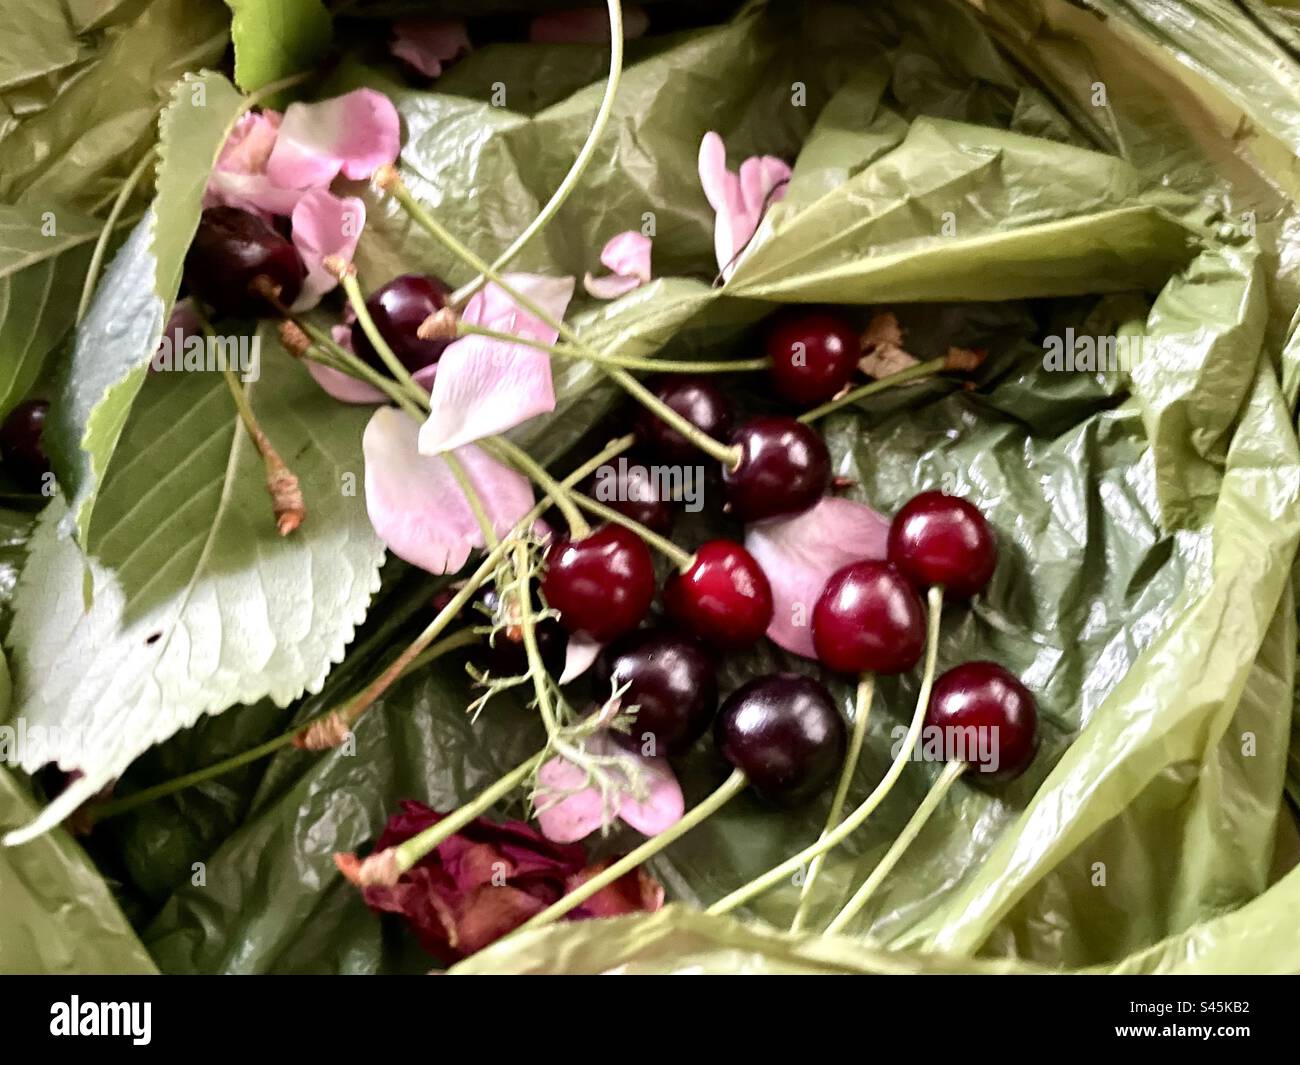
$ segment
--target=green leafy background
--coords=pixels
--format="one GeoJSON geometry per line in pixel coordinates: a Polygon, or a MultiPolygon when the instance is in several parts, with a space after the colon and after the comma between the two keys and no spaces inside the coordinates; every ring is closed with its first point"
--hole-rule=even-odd
{"type": "MultiPolygon", "coordinates": [[[[497,945],[460,966],[463,971],[1031,971],[1042,967],[1136,972],[1300,970],[1296,833],[1285,791],[1300,787],[1300,758],[1292,749],[1297,630],[1292,568],[1299,531],[1300,460],[1293,425],[1300,366],[1292,321],[1298,294],[1293,162],[1300,145],[1294,90],[1300,72],[1284,13],[1252,22],[1227,3],[1182,4],[1202,21],[1193,31],[1155,2],[1055,3],[873,5],[818,4],[757,6],[728,24],[640,44],[590,175],[519,267],[582,274],[606,238],[655,214],[655,283],[612,305],[579,306],[573,318],[590,338],[635,354],[753,353],[756,323],[780,300],[894,307],[917,354],[976,344],[992,353],[972,393],[939,382],[898,391],[826,422],[834,459],[856,495],[889,512],[924,485],[977,497],[998,530],[1003,561],[987,595],[945,617],[941,664],[991,656],[1020,673],[1041,698],[1043,751],[1027,776],[999,792],[959,785],[847,938],[782,935],[798,893],[792,884],[757,900],[746,924],[696,910],[815,837],[824,807],[777,815],[744,796],[661,856],[654,868],[680,903],[657,915],[553,928],[497,945]],[[733,163],[758,151],[797,159],[795,183],[726,287],[713,289],[712,218],[694,171],[700,135],[721,131],[733,163]],[[1068,329],[1142,337],[1144,357],[1131,375],[1046,372],[1040,340],[1068,329]]],[[[428,965],[397,926],[375,918],[333,872],[331,852],[364,847],[402,796],[447,807],[470,795],[537,745],[536,722],[507,700],[466,721],[467,682],[454,661],[401,681],[363,722],[356,753],[288,754],[103,825],[87,844],[154,963],[168,972],[415,972],[428,965]]],[[[601,48],[500,45],[472,53],[430,89],[387,60],[365,20],[317,96],[367,84],[392,94],[404,119],[403,171],[414,190],[483,255],[501,251],[539,208],[578,150],[600,96],[601,48]],[[504,109],[489,99],[496,81],[508,89],[504,109]]],[[[204,722],[141,757],[118,787],[124,793],[245,748],[359,686],[427,616],[429,583],[391,562],[367,623],[321,693],[285,712],[265,701],[204,722]]],[[[826,864],[813,917],[829,916],[889,844],[930,783],[933,767],[914,766],[866,827],[826,864]]],[[[468,277],[389,203],[372,199],[357,262],[368,286],[413,267],[468,277]]],[[[559,466],[585,435],[597,439],[618,398],[581,367],[563,369],[558,413],[519,434],[559,466]]],[[[861,797],[887,765],[892,729],[908,718],[916,678],[881,685],[856,790],[861,797]]],[[[138,948],[105,894],[82,902],[123,961],[86,956],[83,968],[125,966],[138,948]]],[[[767,668],[813,668],[767,648],[727,661],[724,688],[767,668]]],[[[679,765],[690,799],[716,785],[722,770],[706,748],[679,765]]],[[[29,969],[72,965],[54,937],[16,964],[29,969]]],[[[737,398],[754,410],[767,401],[741,384],[737,398]]],[[[686,525],[686,542],[726,527],[686,525]]]]}

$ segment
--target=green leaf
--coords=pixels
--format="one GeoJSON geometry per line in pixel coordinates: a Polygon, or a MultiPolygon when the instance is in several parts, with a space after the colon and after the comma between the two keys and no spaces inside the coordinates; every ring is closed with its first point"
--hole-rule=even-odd
{"type": "MultiPolygon", "coordinates": [[[[277,536],[261,459],[237,419],[226,384],[219,374],[164,372],[153,375],[122,439],[95,521],[93,560],[58,532],[63,506],[55,502],[41,517],[19,585],[10,642],[14,652],[19,712],[32,724],[59,727],[65,761],[87,774],[62,793],[20,837],[42,832],[123,771],[140,752],[209,714],[267,697],[282,705],[320,686],[364,617],[384,555],[359,497],[360,435],[370,411],[337,405],[279,348],[269,328],[262,337],[261,378],[247,388],[263,427],[300,479],[309,514],[302,527],[288,538],[277,536]],[[85,608],[81,586],[87,566],[93,578],[93,606],[85,608]]],[[[34,770],[40,762],[39,752],[25,755],[24,768],[34,770]]]]}
{"type": "Polygon", "coordinates": [[[160,157],[154,202],[107,269],[84,319],[77,327],[76,340],[62,392],[52,409],[48,434],[51,455],[63,490],[71,496],[70,520],[85,545],[97,493],[165,325],[166,316],[178,290],[185,253],[198,223],[204,189],[215,159],[242,107],[242,98],[224,77],[210,73],[199,76],[187,75],[173,88],[172,101],[161,120],[160,157]]]}
{"type": "Polygon", "coordinates": [[[332,19],[321,0],[279,0],[275,3],[267,3],[263,0],[225,0],[233,13],[231,30],[235,49],[235,80],[245,92],[252,92],[272,82],[307,69],[319,60],[329,47],[332,37],[332,19]]]}

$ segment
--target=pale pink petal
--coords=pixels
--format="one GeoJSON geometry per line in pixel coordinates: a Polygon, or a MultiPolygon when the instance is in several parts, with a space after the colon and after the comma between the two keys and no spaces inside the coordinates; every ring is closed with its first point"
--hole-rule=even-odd
{"type": "Polygon", "coordinates": [[[624,294],[651,280],[651,239],[640,232],[633,230],[618,234],[607,243],[601,253],[601,262],[612,271],[612,275],[596,278],[590,273],[586,273],[583,284],[587,292],[595,298],[612,299],[624,294]]]}
{"type": "MultiPolygon", "coordinates": [[[[552,12],[533,17],[529,29],[529,40],[536,43],[601,43],[610,40],[609,12],[602,8],[593,7],[552,12]]],[[[623,39],[635,39],[644,35],[649,25],[648,15],[640,5],[631,4],[623,6],[623,39]]]]}
{"type": "Polygon", "coordinates": [[[562,686],[567,684],[584,674],[594,662],[605,645],[583,634],[573,634],[568,637],[565,664],[559,682],[562,686]]]}
{"type": "Polygon", "coordinates": [[[237,120],[218,157],[204,195],[204,207],[231,206],[254,212],[265,218],[274,215],[289,215],[301,194],[299,190],[278,187],[266,174],[266,166],[277,139],[282,117],[277,111],[247,112],[237,120]]]}
{"type": "Polygon", "coordinates": [[[337,278],[324,268],[323,261],[328,256],[337,256],[350,262],[366,219],[365,204],[357,197],[338,197],[325,189],[311,189],[303,194],[292,212],[292,241],[308,271],[300,295],[291,308],[296,311],[308,310],[316,306],[322,296],[337,286],[337,278]]]}
{"type": "Polygon", "coordinates": [[[381,164],[394,162],[400,148],[400,125],[396,109],[386,96],[371,89],[358,89],[342,96],[312,104],[294,103],[286,110],[275,145],[267,164],[266,173],[277,186],[300,189],[326,186],[340,173],[353,180],[367,179],[381,164]]]}
{"type": "Polygon", "coordinates": [[[684,800],[680,785],[667,759],[662,757],[648,758],[636,755],[641,771],[641,778],[648,789],[648,796],[642,801],[637,801],[630,793],[625,795],[619,807],[619,817],[628,825],[647,836],[654,836],[670,827],[682,818],[684,811],[684,800]]]}
{"type": "Polygon", "coordinates": [[[470,50],[471,45],[465,25],[462,21],[413,18],[397,20],[393,26],[394,38],[390,45],[390,51],[427,77],[436,78],[442,73],[443,65],[470,50]]]}
{"type": "MultiPolygon", "coordinates": [[[[417,449],[419,425],[412,417],[392,407],[377,409],[363,435],[367,511],[376,533],[395,555],[436,575],[460,570],[472,550],[484,546],[483,535],[471,509],[443,457],[421,455],[417,449]]],[[[504,536],[534,504],[530,481],[497,462],[476,447],[467,446],[455,452],[482,501],[493,529],[504,536]]]]}
{"type": "Polygon", "coordinates": [[[725,143],[716,132],[710,131],[702,139],[698,162],[700,181],[708,201],[715,211],[715,255],[724,280],[734,272],[738,257],[753,237],[767,208],[784,197],[792,171],[784,161],[774,156],[751,157],[743,162],[738,175],[727,169],[725,143]]]}
{"type": "Polygon", "coordinates": [[[377,388],[348,374],[309,359],[305,360],[308,371],[312,377],[331,397],[345,403],[361,405],[371,405],[385,402],[388,397],[377,388]]]}
{"type": "Polygon", "coordinates": [[[352,334],[351,324],[356,320],[350,303],[344,307],[344,324],[336,324],[330,327],[331,338],[338,344],[353,353],[352,334]]]}
{"type": "Polygon", "coordinates": [[[766,635],[785,650],[815,659],[810,626],[814,606],[827,580],[835,571],[854,561],[885,558],[889,521],[872,508],[854,501],[827,496],[811,509],[791,518],[779,518],[746,527],[745,545],[768,576],[774,600],[774,614],[766,635]]]}
{"type": "Polygon", "coordinates": [[[574,843],[611,824],[613,813],[607,809],[597,788],[583,786],[587,778],[585,772],[566,760],[557,756],[544,763],[537,775],[537,822],[542,833],[546,838],[559,843],[574,843]]]}
{"type": "MultiPolygon", "coordinates": [[[[555,401],[549,354],[536,348],[478,336],[466,336],[448,346],[442,354],[432,390],[430,415],[420,432],[420,450],[426,454],[436,454],[506,430],[534,416],[554,409],[555,401]]],[[[471,299],[462,318],[467,322],[552,345],[558,332],[516,305],[501,289],[491,283],[471,299]]],[[[510,273],[505,282],[560,321],[573,294],[574,279],[510,273]]]]}

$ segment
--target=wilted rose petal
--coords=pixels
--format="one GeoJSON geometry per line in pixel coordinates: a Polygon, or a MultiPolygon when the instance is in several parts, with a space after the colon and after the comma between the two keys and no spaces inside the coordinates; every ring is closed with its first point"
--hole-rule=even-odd
{"type": "Polygon", "coordinates": [[[251,211],[265,218],[272,215],[290,215],[301,194],[300,189],[283,187],[273,182],[267,174],[267,164],[276,143],[282,117],[277,111],[247,112],[237,120],[219,155],[205,191],[203,207],[229,206],[251,211]]]}
{"type": "Polygon", "coordinates": [[[844,499],[827,496],[810,510],[790,518],[771,520],[746,527],[745,545],[767,575],[771,584],[774,606],[773,619],[767,630],[768,637],[786,650],[810,658],[816,657],[811,637],[811,620],[813,608],[831,574],[853,561],[885,558],[889,521],[867,505],[844,499]]]}
{"type": "Polygon", "coordinates": [[[286,188],[320,188],[326,186],[340,173],[353,180],[368,179],[378,166],[395,161],[400,148],[400,125],[396,109],[386,96],[371,89],[358,89],[341,96],[312,104],[292,103],[285,112],[278,136],[266,166],[267,175],[276,185],[286,188]]]}
{"type": "MultiPolygon", "coordinates": [[[[419,454],[417,447],[419,424],[403,411],[387,407],[375,411],[363,435],[367,511],[376,533],[397,556],[434,574],[454,572],[464,565],[471,550],[485,546],[481,529],[444,458],[419,454]]],[[[533,505],[533,492],[528,480],[471,445],[454,451],[480,498],[497,535],[506,534],[533,505]]]]}
{"type": "Polygon", "coordinates": [[[596,279],[589,271],[584,278],[584,287],[589,294],[598,299],[614,299],[629,292],[651,280],[651,239],[635,230],[620,233],[607,242],[601,254],[601,261],[613,274],[596,279]]]}
{"type": "Polygon", "coordinates": [[[322,296],[337,286],[338,279],[324,268],[323,261],[328,256],[338,256],[350,263],[366,219],[365,204],[357,197],[340,198],[325,189],[310,189],[302,195],[292,212],[292,241],[308,271],[300,294],[292,309],[296,311],[308,310],[316,306],[322,296]]]}
{"type": "MultiPolygon", "coordinates": [[[[420,431],[420,451],[431,455],[500,433],[536,415],[553,410],[555,403],[549,353],[535,348],[479,336],[466,336],[450,344],[441,355],[432,391],[430,416],[420,431]]],[[[462,316],[464,322],[553,345],[558,332],[516,305],[497,285],[489,284],[471,299],[462,316]]],[[[573,293],[574,279],[525,274],[507,274],[504,279],[511,287],[546,310],[556,320],[562,319],[573,293]]]]}
{"type": "MultiPolygon", "coordinates": [[[[529,26],[529,40],[536,43],[600,43],[610,41],[609,17],[606,8],[592,7],[545,13],[534,17],[529,26]]],[[[623,7],[623,39],[634,39],[643,36],[649,25],[648,15],[640,5],[630,4],[623,7]]]]}
{"type": "MultiPolygon", "coordinates": [[[[663,907],[665,895],[664,887],[642,866],[638,866],[599,891],[573,910],[569,916],[573,919],[596,917],[612,917],[638,912],[656,912],[663,907]]],[[[566,894],[570,893],[612,865],[618,859],[610,857],[584,869],[568,878],[566,882],[566,894]]]]}
{"type": "Polygon", "coordinates": [[[720,135],[710,130],[702,139],[698,164],[700,180],[707,199],[715,211],[715,255],[724,280],[730,278],[740,254],[752,239],[767,208],[784,197],[792,171],[788,164],[774,156],[750,157],[743,162],[738,174],[727,169],[725,145],[720,135]]]}
{"type": "Polygon", "coordinates": [[[394,38],[390,44],[390,51],[427,77],[436,78],[443,72],[443,65],[469,51],[471,46],[465,23],[457,20],[411,18],[398,20],[393,23],[394,38]]]}

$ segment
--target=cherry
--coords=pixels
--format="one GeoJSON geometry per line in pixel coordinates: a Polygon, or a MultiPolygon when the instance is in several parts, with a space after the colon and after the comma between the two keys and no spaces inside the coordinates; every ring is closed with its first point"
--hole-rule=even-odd
{"type": "Polygon", "coordinates": [[[279,303],[290,306],[298,297],[307,271],[293,244],[258,216],[242,209],[222,206],[203,210],[194,239],[187,253],[184,268],[185,281],[191,291],[223,316],[252,317],[277,313],[276,309],[255,287],[261,278],[274,289],[279,303]]]}
{"type": "Polygon", "coordinates": [[[692,638],[660,629],[631,632],[607,648],[598,661],[594,673],[599,688],[603,693],[627,685],[621,699],[622,706],[637,706],[630,733],[610,729],[610,734],[633,749],[644,749],[647,738],[654,740],[652,754],[681,754],[705,732],[717,708],[718,693],[715,663],[702,646],[692,638]]]}
{"type": "MultiPolygon", "coordinates": [[[[373,292],[366,300],[366,308],[377,330],[405,368],[412,373],[436,362],[451,341],[447,339],[423,340],[417,334],[418,328],[429,316],[445,306],[451,293],[450,288],[436,276],[417,274],[405,274],[394,278],[373,292]]],[[[355,352],[374,368],[386,372],[386,367],[358,321],[352,325],[352,341],[355,352]]]]}
{"type": "Polygon", "coordinates": [[[919,588],[941,584],[946,594],[968,599],[979,592],[989,583],[997,561],[996,543],[989,525],[978,509],[965,499],[935,491],[926,491],[912,498],[893,519],[888,536],[888,558],[919,588]]]}
{"type": "Polygon", "coordinates": [[[911,669],[919,659],[925,646],[925,624],[922,603],[913,587],[893,565],[884,561],[864,560],[845,566],[831,576],[816,603],[812,618],[812,637],[818,659],[830,669],[843,673],[900,673],[911,669]]]}
{"type": "Polygon", "coordinates": [[[812,507],[827,491],[831,478],[831,463],[828,449],[817,431],[793,418],[766,416],[750,420],[732,434],[731,443],[739,445],[742,453],[736,468],[724,468],[723,477],[730,509],[743,522],[752,522],[782,515],[796,514],[812,507]]]}
{"type": "Polygon", "coordinates": [[[925,720],[926,728],[943,728],[945,758],[950,761],[963,760],[993,779],[1010,779],[1022,773],[1031,762],[1037,748],[1037,710],[1034,698],[1017,677],[992,661],[975,661],[960,665],[946,672],[935,681],[925,720]]]}
{"type": "Polygon", "coordinates": [[[844,760],[847,743],[846,729],[843,718],[825,687],[813,678],[793,673],[778,673],[750,681],[732,693],[722,705],[715,723],[715,743],[725,759],[744,773],[751,785],[764,797],[785,804],[799,803],[817,793],[838,771],[844,760]]]}
{"type": "MultiPolygon", "coordinates": [[[[474,654],[476,664],[493,678],[522,676],[529,672],[529,664],[521,627],[508,624],[491,635],[483,634],[481,646],[474,654]]],[[[556,618],[548,616],[535,621],[534,632],[545,669],[550,675],[559,676],[564,670],[568,637],[556,618]]],[[[471,601],[470,624],[487,625],[498,619],[501,597],[495,584],[490,583],[480,588],[471,601]]],[[[535,619],[541,611],[541,603],[535,594],[532,603],[535,619]]]]}
{"type": "Polygon", "coordinates": [[[771,376],[776,393],[789,403],[811,407],[831,399],[849,382],[857,365],[860,354],[859,333],[841,314],[819,309],[796,308],[780,313],[774,319],[766,335],[765,350],[772,363],[771,376]]]}
{"type": "MultiPolygon", "coordinates": [[[[684,375],[668,375],[653,383],[653,392],[663,402],[693,425],[715,439],[724,439],[731,428],[732,416],[730,403],[716,383],[706,376],[684,375]]],[[[685,462],[699,459],[700,452],[687,439],[648,410],[643,409],[639,414],[635,429],[637,437],[652,454],[666,462],[685,462]]]]}
{"type": "Polygon", "coordinates": [[[50,403],[42,400],[28,400],[14,407],[0,426],[0,459],[5,469],[24,485],[39,488],[44,476],[51,468],[41,440],[50,403]]]}
{"type": "Polygon", "coordinates": [[[548,549],[542,591],[548,605],[560,612],[560,622],[569,633],[584,633],[599,642],[607,642],[635,628],[648,612],[655,593],[655,578],[652,557],[644,542],[634,533],[620,525],[608,524],[597,527],[582,539],[560,536],[548,549]]]}
{"type": "Polygon", "coordinates": [[[763,635],[771,621],[773,610],[772,592],[768,579],[754,557],[739,544],[728,540],[707,541],[696,550],[693,563],[687,572],[674,574],[665,584],[664,603],[668,616],[692,633],[721,650],[737,650],[750,645],[763,635]]]}
{"type": "Polygon", "coordinates": [[[585,489],[586,494],[652,531],[667,536],[670,532],[677,516],[673,502],[660,497],[658,483],[643,466],[621,463],[616,466],[607,466],[598,471],[588,483],[585,489]]]}

